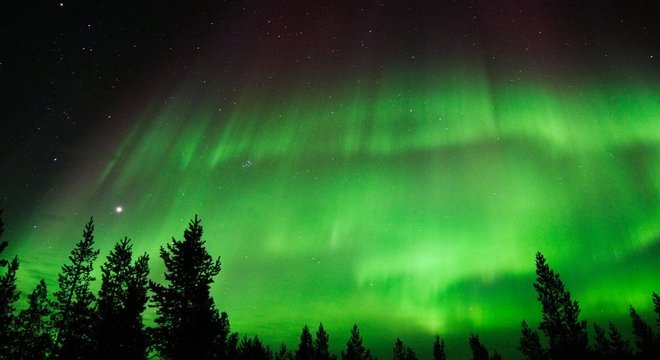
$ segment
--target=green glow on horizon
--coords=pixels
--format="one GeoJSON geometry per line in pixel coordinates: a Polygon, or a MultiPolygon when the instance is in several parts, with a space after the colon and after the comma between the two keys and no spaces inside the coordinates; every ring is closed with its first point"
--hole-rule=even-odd
{"type": "MultiPolygon", "coordinates": [[[[517,333],[521,318],[538,319],[538,307],[532,287],[534,251],[541,250],[581,303],[585,317],[591,321],[621,315],[632,301],[640,311],[650,311],[650,292],[659,290],[657,261],[660,236],[660,89],[656,85],[595,80],[579,88],[546,83],[530,77],[514,83],[495,83],[479,66],[464,66],[412,75],[405,72],[384,75],[382,79],[333,90],[292,87],[288,97],[274,102],[268,93],[241,98],[234,107],[219,110],[213,98],[198,99],[199,107],[175,99],[161,107],[151,104],[154,116],[143,115],[101,170],[81,180],[72,172],[57,180],[68,190],[44,202],[30,221],[41,226],[23,231],[18,252],[22,260],[20,280],[24,292],[45,276],[54,284],[56,272],[77,239],[87,216],[95,214],[100,260],[124,234],[134,239],[136,251],[148,251],[155,275],[162,271],[157,249],[175,235],[178,239],[191,216],[201,214],[209,252],[222,257],[223,269],[214,288],[218,307],[229,312],[234,331],[256,332],[269,343],[294,342],[303,324],[325,323],[336,348],[343,346],[352,322],[359,322],[368,343],[368,330],[423,335],[505,330],[517,333]],[[622,265],[638,263],[638,268],[620,274],[622,265]],[[111,213],[116,204],[125,207],[122,214],[111,213]]],[[[180,96],[193,91],[183,87],[180,96]]]]}

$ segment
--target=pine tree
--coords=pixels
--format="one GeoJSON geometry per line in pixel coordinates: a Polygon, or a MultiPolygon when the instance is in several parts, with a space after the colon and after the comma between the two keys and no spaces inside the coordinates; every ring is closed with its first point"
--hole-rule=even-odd
{"type": "Polygon", "coordinates": [[[472,360],[489,360],[489,356],[487,348],[482,344],[477,334],[471,334],[468,342],[472,352],[472,360]]]}
{"type": "MultiPolygon", "coordinates": [[[[1,237],[4,231],[4,223],[2,219],[2,214],[4,210],[0,208],[0,237],[1,237]]],[[[8,245],[7,241],[2,240],[4,241],[0,241],[0,255],[8,245]]],[[[6,266],[8,262],[4,259],[0,259],[0,266],[6,266]]]]}
{"type": "Polygon", "coordinates": [[[263,345],[256,335],[252,340],[246,336],[243,338],[239,347],[239,355],[241,359],[250,360],[272,360],[272,353],[269,347],[263,345]]]}
{"type": "Polygon", "coordinates": [[[641,317],[631,304],[630,309],[630,315],[632,322],[632,331],[635,343],[638,349],[637,357],[641,359],[656,359],[660,358],[660,354],[657,347],[654,334],[650,325],[645,321],[641,317]]]}
{"type": "Polygon", "coordinates": [[[118,242],[108,256],[105,264],[101,266],[102,282],[98,297],[96,330],[97,354],[97,359],[144,359],[147,354],[147,339],[142,320],[142,314],[145,309],[148,299],[147,290],[149,269],[148,264],[148,255],[144,254],[133,263],[132,256],[132,245],[127,237],[118,242]]]}
{"type": "Polygon", "coordinates": [[[416,360],[417,358],[415,352],[410,348],[405,346],[401,339],[397,338],[395,345],[393,349],[393,360],[416,360]]]}
{"type": "Polygon", "coordinates": [[[293,355],[289,352],[285,344],[283,343],[282,343],[278,351],[275,355],[275,360],[292,360],[294,359],[293,355]]]}
{"type": "Polygon", "coordinates": [[[56,356],[63,359],[87,359],[92,357],[93,346],[92,329],[94,317],[93,304],[96,299],[90,289],[91,284],[95,279],[92,275],[93,265],[100,251],[94,249],[94,232],[93,218],[90,218],[83,232],[83,239],[76,244],[69,257],[70,264],[64,264],[58,278],[59,290],[54,294],[55,300],[52,321],[56,327],[55,352],[56,356]]]}
{"type": "Polygon", "coordinates": [[[51,313],[51,302],[48,298],[47,286],[43,278],[28,297],[29,307],[21,311],[17,319],[17,332],[19,337],[17,344],[17,358],[27,360],[45,359],[49,357],[53,345],[52,338],[51,324],[49,320],[51,313]]]}
{"type": "Polygon", "coordinates": [[[652,295],[652,297],[654,305],[654,312],[656,313],[657,317],[656,322],[658,327],[659,326],[660,328],[660,297],[657,293],[653,292],[652,295]]]}
{"type": "Polygon", "coordinates": [[[621,359],[623,360],[632,358],[632,351],[631,353],[629,342],[623,338],[621,334],[617,329],[611,321],[608,326],[609,328],[609,339],[612,357],[614,359],[621,359]]]}
{"type": "Polygon", "coordinates": [[[335,355],[330,354],[329,347],[329,335],[325,330],[322,323],[320,323],[315,335],[314,346],[314,360],[331,360],[335,359],[335,355]]]}
{"type": "Polygon", "coordinates": [[[342,351],[341,354],[342,360],[369,360],[373,359],[369,350],[364,347],[359,331],[357,324],[354,325],[351,331],[351,336],[347,342],[346,351],[342,351]]]}
{"type": "Polygon", "coordinates": [[[551,359],[583,359],[588,357],[588,339],[586,331],[586,321],[579,321],[579,315],[580,311],[578,302],[571,300],[570,292],[564,289],[564,285],[559,276],[547,265],[546,260],[539,251],[536,255],[536,273],[537,277],[534,286],[538,294],[538,299],[542,305],[542,320],[539,327],[546,335],[549,341],[549,351],[551,359]]]}
{"type": "Polygon", "coordinates": [[[397,338],[395,345],[393,349],[393,360],[406,360],[406,350],[404,345],[401,339],[397,338]]]}
{"type": "Polygon", "coordinates": [[[19,299],[20,294],[16,289],[16,273],[19,267],[18,257],[14,257],[11,262],[8,262],[6,266],[6,272],[0,276],[0,359],[5,358],[10,358],[13,351],[13,347],[16,339],[16,335],[14,325],[15,318],[14,314],[16,301],[19,299]]]}
{"type": "Polygon", "coordinates": [[[240,358],[239,349],[239,335],[235,332],[227,336],[226,342],[224,350],[224,359],[229,360],[236,360],[240,358]]]}
{"type": "Polygon", "coordinates": [[[433,346],[433,360],[446,360],[445,348],[446,348],[444,339],[440,339],[439,335],[435,335],[435,340],[433,346]]]}
{"type": "Polygon", "coordinates": [[[524,320],[521,325],[521,329],[522,335],[521,334],[520,344],[518,348],[528,360],[543,360],[547,359],[547,354],[541,345],[539,336],[537,332],[529,328],[528,324],[524,320]]]}
{"type": "MultiPolygon", "coordinates": [[[[10,262],[5,259],[0,259],[0,358],[10,358],[12,353],[16,338],[14,323],[15,318],[14,314],[16,301],[19,299],[20,295],[16,287],[16,274],[19,268],[19,264],[18,257],[14,257],[10,262]]],[[[0,237],[4,231],[4,224],[1,217],[3,210],[0,208],[0,237]]],[[[0,243],[0,253],[2,253],[8,244],[5,240],[0,243]]]]}
{"type": "Polygon", "coordinates": [[[494,350],[489,359],[492,360],[502,360],[502,358],[500,354],[495,350],[494,350]]]}
{"type": "Polygon", "coordinates": [[[307,325],[305,325],[301,332],[300,338],[300,342],[295,354],[295,360],[310,360],[314,359],[314,347],[313,343],[312,336],[307,325]]]}
{"type": "Polygon", "coordinates": [[[604,329],[598,325],[594,323],[593,325],[594,331],[594,338],[595,342],[594,347],[594,351],[596,358],[603,359],[610,359],[612,351],[611,345],[606,333],[604,329]]]}
{"type": "Polygon", "coordinates": [[[214,260],[207,251],[202,240],[203,230],[201,222],[196,215],[184,232],[184,241],[173,239],[165,248],[161,247],[160,256],[164,260],[166,286],[150,281],[150,287],[154,294],[153,299],[156,314],[154,335],[155,346],[162,356],[172,359],[210,359],[222,356],[220,352],[223,346],[221,336],[225,332],[222,328],[221,318],[210,294],[210,286],[221,269],[220,257],[214,260]]]}

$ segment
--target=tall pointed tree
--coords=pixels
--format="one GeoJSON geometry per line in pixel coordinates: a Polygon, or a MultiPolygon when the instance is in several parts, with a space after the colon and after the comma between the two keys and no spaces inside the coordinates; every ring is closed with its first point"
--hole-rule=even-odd
{"type": "Polygon", "coordinates": [[[93,264],[99,254],[99,250],[94,249],[94,229],[93,218],[90,218],[83,232],[83,238],[76,244],[69,257],[69,263],[64,264],[58,277],[59,290],[55,292],[54,312],[52,320],[56,327],[55,353],[58,358],[67,359],[87,359],[93,357],[93,343],[92,328],[94,316],[93,305],[95,297],[90,289],[91,283],[96,279],[92,276],[93,264]]]}
{"type": "Polygon", "coordinates": [[[403,342],[400,338],[397,338],[393,350],[393,360],[416,360],[417,358],[415,352],[410,348],[405,346],[403,342]]]}
{"type": "Polygon", "coordinates": [[[336,359],[334,355],[330,353],[329,348],[329,335],[325,330],[322,323],[320,323],[315,335],[314,346],[314,360],[331,360],[336,359]]]}
{"type": "MultiPolygon", "coordinates": [[[[14,257],[11,261],[0,259],[0,358],[11,358],[16,338],[15,330],[13,325],[15,317],[14,314],[16,301],[19,299],[20,294],[17,290],[16,283],[16,274],[19,268],[19,264],[18,257],[14,257]]],[[[8,246],[6,241],[0,242],[0,253],[8,246]]],[[[4,230],[4,225],[0,216],[0,236],[4,230]]],[[[2,214],[2,210],[0,210],[0,215],[2,214]]]]}
{"type": "Polygon", "coordinates": [[[444,339],[440,339],[439,335],[436,335],[435,338],[433,346],[433,360],[446,360],[446,356],[445,351],[446,351],[446,347],[444,339]]]}
{"type": "Polygon", "coordinates": [[[243,338],[239,347],[239,353],[241,359],[258,360],[272,360],[272,352],[268,346],[264,346],[256,334],[255,337],[251,339],[246,336],[243,338]]]}
{"type": "Polygon", "coordinates": [[[301,332],[300,338],[300,342],[295,354],[295,360],[310,360],[314,359],[314,348],[313,343],[312,336],[307,325],[305,325],[301,332]]]}
{"type": "Polygon", "coordinates": [[[45,359],[49,357],[52,349],[52,330],[49,318],[51,314],[51,302],[48,298],[47,286],[43,278],[29,296],[28,294],[28,308],[21,311],[17,319],[17,332],[19,336],[17,344],[17,358],[22,359],[45,359]]]}
{"type": "Polygon", "coordinates": [[[660,328],[660,297],[657,293],[653,292],[652,295],[652,297],[654,305],[654,313],[655,311],[657,317],[656,322],[658,327],[659,326],[660,328]]]}
{"type": "Polygon", "coordinates": [[[631,304],[629,312],[632,322],[632,331],[635,343],[638,349],[637,357],[641,359],[656,359],[660,358],[660,350],[657,345],[655,337],[651,327],[646,321],[642,319],[638,312],[637,312],[631,304]]]}
{"type": "Polygon", "coordinates": [[[520,342],[518,349],[522,352],[526,359],[531,360],[543,360],[547,359],[547,355],[546,351],[542,347],[538,333],[529,327],[527,323],[524,320],[521,325],[521,333],[522,331],[520,342]]]}
{"type": "Polygon", "coordinates": [[[549,354],[552,359],[583,359],[588,357],[588,339],[586,329],[586,321],[579,320],[580,309],[578,302],[572,300],[570,292],[566,290],[560,276],[549,267],[544,256],[538,251],[536,257],[536,280],[534,287],[538,294],[538,298],[542,306],[542,320],[539,327],[547,336],[549,343],[549,354]]]}
{"type": "Polygon", "coordinates": [[[213,259],[205,247],[205,242],[202,238],[203,232],[200,219],[196,215],[185,231],[183,240],[173,239],[165,248],[161,247],[160,254],[165,266],[165,285],[150,281],[150,287],[154,294],[153,299],[156,314],[155,345],[162,356],[172,359],[190,359],[215,358],[219,357],[222,346],[221,334],[223,333],[220,315],[210,294],[210,287],[221,270],[220,258],[213,259]]]}
{"type": "Polygon", "coordinates": [[[19,266],[18,258],[14,257],[11,262],[7,264],[5,273],[0,275],[0,359],[5,358],[11,358],[17,337],[15,326],[15,304],[21,295],[16,289],[16,276],[19,266]]]}
{"type": "MultiPolygon", "coordinates": [[[[4,223],[2,219],[2,214],[4,210],[0,208],[0,237],[1,237],[4,231],[4,223]]],[[[4,241],[0,241],[0,254],[2,253],[7,246],[8,245],[7,241],[3,240],[4,241]]],[[[7,262],[5,259],[0,259],[0,266],[6,266],[7,262]]]]}
{"type": "Polygon", "coordinates": [[[593,326],[594,332],[594,354],[596,358],[601,359],[610,359],[612,351],[611,344],[604,329],[600,326],[594,322],[593,326]]]}
{"type": "Polygon", "coordinates": [[[149,270],[148,265],[148,255],[144,254],[133,263],[132,244],[127,237],[118,242],[108,256],[106,262],[101,266],[102,282],[98,297],[97,308],[97,320],[95,328],[97,347],[96,359],[144,359],[147,354],[147,339],[142,320],[142,314],[145,309],[148,298],[147,291],[149,270]]]}
{"type": "Polygon", "coordinates": [[[488,350],[481,342],[477,334],[471,334],[468,341],[470,347],[472,352],[472,360],[489,360],[488,350]]]}
{"type": "Polygon", "coordinates": [[[277,360],[293,360],[294,358],[292,354],[288,350],[285,344],[283,343],[282,343],[278,351],[275,355],[274,359],[277,360]]]}
{"type": "Polygon", "coordinates": [[[629,342],[623,338],[621,334],[611,321],[608,326],[609,330],[609,341],[613,359],[619,359],[624,360],[632,358],[632,354],[629,342]]]}
{"type": "Polygon", "coordinates": [[[347,340],[346,350],[341,352],[342,360],[369,360],[373,359],[369,350],[364,347],[362,339],[360,335],[358,326],[355,323],[351,331],[351,335],[348,341],[347,340]]]}

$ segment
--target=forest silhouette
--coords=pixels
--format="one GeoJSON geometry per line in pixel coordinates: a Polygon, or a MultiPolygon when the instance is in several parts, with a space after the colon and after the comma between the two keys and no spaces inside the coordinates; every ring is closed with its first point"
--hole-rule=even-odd
{"type": "MultiPolygon", "coordinates": [[[[358,325],[353,326],[345,346],[338,357],[329,350],[329,335],[321,323],[313,334],[307,325],[303,325],[297,349],[288,349],[284,343],[276,351],[264,344],[257,335],[250,337],[231,331],[228,313],[217,310],[209,288],[221,270],[220,257],[215,258],[206,250],[201,221],[196,214],[184,231],[182,240],[173,239],[160,249],[159,256],[165,267],[164,283],[149,280],[149,254],[134,256],[131,241],[127,238],[119,240],[101,266],[100,290],[95,294],[91,289],[95,279],[93,272],[100,250],[95,248],[93,217],[85,225],[81,239],[74,247],[58,275],[58,289],[50,294],[45,281],[41,280],[27,297],[28,307],[18,312],[15,307],[21,296],[16,288],[19,258],[5,259],[1,254],[9,246],[6,240],[0,242],[0,359],[140,359],[155,358],[174,359],[337,360],[366,360],[375,358],[363,342],[358,325]],[[146,326],[142,316],[148,306],[155,309],[156,317],[153,326],[146,326]]],[[[605,328],[593,323],[594,336],[591,343],[587,331],[587,321],[580,317],[580,305],[565,287],[558,273],[551,269],[543,255],[539,252],[535,255],[536,279],[533,285],[542,308],[541,320],[537,327],[522,320],[518,350],[528,359],[550,360],[567,359],[660,359],[660,298],[656,292],[652,293],[656,325],[648,324],[631,304],[629,311],[632,327],[632,340],[625,339],[611,321],[605,328]]],[[[477,334],[470,334],[467,343],[475,360],[494,360],[502,358],[496,350],[489,351],[477,334]]],[[[398,337],[392,346],[393,360],[413,360],[419,357],[398,337]]],[[[446,342],[437,334],[431,347],[433,360],[446,360],[446,342]]],[[[0,237],[5,229],[0,209],[0,237]]]]}

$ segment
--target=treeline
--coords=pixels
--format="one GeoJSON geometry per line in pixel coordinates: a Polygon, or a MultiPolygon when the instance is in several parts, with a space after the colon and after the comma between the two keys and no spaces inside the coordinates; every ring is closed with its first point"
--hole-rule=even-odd
{"type": "MultiPolygon", "coordinates": [[[[124,238],[117,243],[101,266],[101,288],[96,294],[91,291],[91,284],[96,280],[92,274],[99,252],[95,247],[93,218],[86,224],[81,239],[74,247],[58,275],[58,289],[50,295],[43,279],[28,296],[28,308],[17,312],[15,306],[20,297],[16,286],[19,258],[0,259],[0,359],[134,359],[159,358],[172,359],[337,360],[337,356],[329,351],[329,335],[321,323],[313,335],[307,324],[302,328],[298,348],[289,350],[283,343],[275,352],[256,336],[250,337],[231,332],[228,314],[217,309],[210,294],[210,286],[221,270],[220,258],[214,258],[206,251],[200,219],[196,215],[184,232],[182,240],[173,239],[160,249],[160,257],[165,266],[164,283],[149,281],[149,255],[134,256],[130,239],[124,238]],[[156,310],[155,327],[144,326],[142,315],[148,305],[156,310]]],[[[541,335],[522,320],[519,349],[527,359],[541,360],[572,359],[660,359],[660,335],[630,306],[629,312],[632,323],[633,344],[626,340],[611,322],[605,327],[594,324],[594,341],[589,345],[586,320],[580,319],[580,308],[557,274],[549,266],[541,253],[536,253],[536,289],[542,308],[542,321],[537,325],[541,335]]],[[[375,359],[363,343],[358,326],[354,324],[344,350],[340,354],[341,360],[368,360],[375,359]]],[[[471,334],[467,342],[475,360],[491,360],[502,359],[497,351],[489,351],[476,334],[471,334]]],[[[394,360],[417,360],[416,352],[397,338],[392,350],[394,360]]],[[[434,360],[446,359],[444,340],[436,335],[432,350],[434,360]]],[[[660,297],[653,292],[652,299],[657,317],[655,326],[660,326],[660,297]]],[[[4,240],[0,245],[0,254],[8,245],[4,240]]],[[[0,236],[4,229],[0,209],[0,236]]]]}

